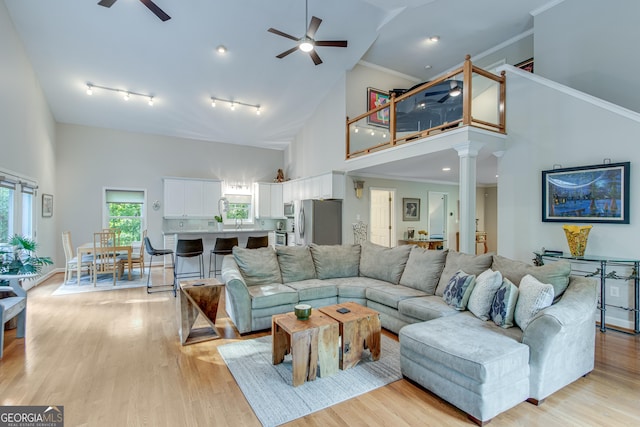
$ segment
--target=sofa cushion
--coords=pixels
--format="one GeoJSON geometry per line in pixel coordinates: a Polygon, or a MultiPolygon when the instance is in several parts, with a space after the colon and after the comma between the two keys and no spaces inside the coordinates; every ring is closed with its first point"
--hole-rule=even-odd
{"type": "Polygon", "coordinates": [[[459,270],[464,270],[467,274],[476,275],[476,276],[480,274],[490,267],[493,259],[491,254],[472,255],[449,250],[444,268],[440,277],[438,286],[437,286],[435,294],[442,297],[444,290],[452,276],[459,270]]]}
{"type": "Polygon", "coordinates": [[[509,279],[503,278],[502,284],[496,293],[491,307],[490,316],[494,323],[504,328],[509,328],[513,326],[514,317],[518,294],[518,289],[509,279]]]}
{"type": "Polygon", "coordinates": [[[448,284],[445,288],[443,299],[447,304],[460,311],[465,311],[467,304],[475,283],[476,276],[467,274],[463,271],[459,269],[451,278],[448,284]]]}
{"type": "Polygon", "coordinates": [[[523,331],[529,323],[538,312],[552,304],[554,297],[554,287],[550,284],[544,284],[531,275],[525,275],[522,280],[519,287],[519,293],[516,305],[514,319],[516,323],[523,331]]]}
{"type": "Polygon", "coordinates": [[[429,296],[410,298],[398,302],[398,310],[400,314],[422,321],[427,321],[437,318],[449,316],[460,313],[460,312],[446,303],[444,301],[441,297],[431,295],[429,296]]]}
{"type": "Polygon", "coordinates": [[[521,261],[512,260],[498,255],[493,255],[493,260],[492,269],[499,271],[514,284],[519,284],[525,275],[530,274],[541,282],[551,284],[554,288],[554,294],[556,298],[560,297],[564,292],[568,286],[571,269],[571,265],[567,260],[562,260],[541,266],[534,266],[521,261]]]}
{"type": "Polygon", "coordinates": [[[446,261],[448,250],[440,251],[429,250],[415,246],[411,250],[404,270],[399,283],[404,286],[406,286],[423,291],[430,295],[434,295],[437,286],[446,261]]]}
{"type": "Polygon", "coordinates": [[[336,297],[338,293],[336,285],[330,282],[316,279],[306,280],[286,283],[288,286],[298,291],[299,302],[332,297],[336,297]]]}
{"type": "Polygon", "coordinates": [[[279,264],[283,283],[294,282],[316,278],[315,266],[309,248],[305,246],[276,246],[277,259],[279,264]]]}
{"type": "Polygon", "coordinates": [[[337,278],[326,280],[337,286],[338,294],[339,297],[348,298],[359,298],[363,299],[366,298],[366,292],[367,288],[390,285],[388,282],[378,280],[365,277],[349,277],[345,278],[337,278]]]}
{"type": "Polygon", "coordinates": [[[500,272],[487,269],[476,278],[476,282],[468,302],[467,308],[478,318],[485,321],[489,320],[491,307],[496,293],[502,282],[502,276],[500,272]]]}
{"type": "Polygon", "coordinates": [[[366,299],[397,309],[399,302],[405,299],[423,296],[427,294],[418,290],[400,285],[387,284],[382,286],[371,288],[367,288],[366,293],[366,299]]]}
{"type": "Polygon", "coordinates": [[[327,279],[343,277],[357,277],[359,274],[360,252],[360,245],[321,245],[311,244],[310,249],[314,263],[318,279],[327,279]]]}
{"type": "Polygon", "coordinates": [[[366,241],[361,244],[360,267],[360,275],[389,282],[394,284],[398,284],[402,275],[410,253],[412,248],[410,245],[402,245],[392,248],[382,246],[366,241]]]}
{"type": "Polygon", "coordinates": [[[266,285],[277,283],[282,283],[281,274],[275,250],[271,247],[255,249],[248,249],[234,246],[232,250],[233,255],[247,286],[266,285]]]}
{"type": "Polygon", "coordinates": [[[251,298],[251,305],[252,309],[266,308],[288,304],[294,304],[298,303],[298,295],[297,291],[285,285],[277,283],[274,284],[249,286],[247,289],[251,298]]]}

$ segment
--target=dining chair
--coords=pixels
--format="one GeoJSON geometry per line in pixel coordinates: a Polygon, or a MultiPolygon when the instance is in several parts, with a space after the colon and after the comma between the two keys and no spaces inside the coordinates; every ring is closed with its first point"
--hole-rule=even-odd
{"type": "Polygon", "coordinates": [[[113,284],[115,287],[118,270],[118,254],[114,245],[116,237],[114,232],[110,231],[111,232],[100,232],[94,233],[94,248],[93,271],[93,283],[95,288],[97,281],[98,274],[112,274],[113,278],[113,284]]]}
{"type": "MultiPolygon", "coordinates": [[[[65,268],[64,283],[73,278],[73,272],[77,271],[78,263],[77,255],[74,255],[71,235],[71,231],[64,231],[62,234],[62,242],[66,261],[65,268]]],[[[93,255],[83,255],[80,261],[82,268],[86,267],[90,275],[92,273],[93,259],[93,255]]]]}
{"type": "MultiPolygon", "coordinates": [[[[137,264],[140,269],[140,277],[142,278],[144,275],[144,255],[145,249],[144,240],[147,236],[147,230],[145,229],[142,234],[142,240],[140,243],[139,252],[132,252],[131,259],[132,268],[137,264]]],[[[119,262],[118,277],[121,278],[124,272],[125,265],[128,265],[128,253],[122,254],[122,253],[118,255],[119,262]]],[[[135,245],[131,245],[135,248],[136,249],[135,245]]]]}
{"type": "Polygon", "coordinates": [[[255,249],[264,247],[268,247],[269,243],[268,242],[268,236],[263,236],[257,237],[253,236],[249,236],[247,241],[246,248],[249,249],[255,249]]]}
{"type": "Polygon", "coordinates": [[[151,278],[151,267],[154,256],[158,256],[163,257],[170,254],[172,260],[171,264],[175,266],[174,251],[170,249],[157,249],[153,247],[149,239],[146,235],[144,238],[144,246],[148,255],[150,256],[149,262],[147,282],[147,293],[159,292],[173,290],[175,297],[177,294],[177,286],[174,274],[174,278],[173,283],[169,284],[161,285],[154,285],[150,282],[151,278]],[[164,288],[171,286],[171,289],[166,289],[164,288]],[[160,288],[152,290],[152,288],[156,288],[160,288]]]}
{"type": "Polygon", "coordinates": [[[217,269],[217,255],[227,255],[232,253],[232,249],[234,246],[238,246],[238,238],[236,237],[222,238],[220,237],[215,240],[214,249],[210,250],[209,269],[209,277],[211,277],[211,272],[214,271],[214,277],[221,271],[217,269]],[[213,260],[214,268],[212,271],[211,266],[213,260]]]}
{"type": "Polygon", "coordinates": [[[19,283],[19,279],[14,277],[7,280],[8,286],[0,285],[0,296],[10,291],[14,296],[0,297],[0,360],[3,354],[5,324],[12,319],[16,317],[17,325],[16,338],[24,338],[26,330],[26,321],[27,293],[19,283]]]}

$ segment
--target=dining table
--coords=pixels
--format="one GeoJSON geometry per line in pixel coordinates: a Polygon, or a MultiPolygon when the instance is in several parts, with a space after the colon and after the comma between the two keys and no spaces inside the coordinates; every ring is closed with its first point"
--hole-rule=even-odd
{"type": "MultiPolygon", "coordinates": [[[[127,252],[128,268],[128,280],[131,280],[132,265],[132,261],[133,245],[118,245],[114,247],[116,252],[122,253],[127,252]]],[[[89,243],[85,243],[77,247],[77,259],[81,260],[83,255],[92,255],[94,251],[94,243],[93,242],[89,243]]],[[[82,263],[78,262],[77,273],[77,279],[79,284],[81,275],[82,263]]]]}

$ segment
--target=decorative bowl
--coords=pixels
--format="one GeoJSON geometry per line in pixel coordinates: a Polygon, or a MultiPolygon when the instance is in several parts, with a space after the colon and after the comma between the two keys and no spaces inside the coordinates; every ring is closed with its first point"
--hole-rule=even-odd
{"type": "Polygon", "coordinates": [[[294,306],[294,312],[298,320],[308,320],[310,316],[312,311],[312,307],[310,305],[306,304],[299,304],[294,306]]]}

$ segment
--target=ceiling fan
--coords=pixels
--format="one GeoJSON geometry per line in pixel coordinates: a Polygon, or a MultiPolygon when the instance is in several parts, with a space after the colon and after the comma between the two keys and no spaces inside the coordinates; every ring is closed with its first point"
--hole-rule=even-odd
{"type": "MultiPolygon", "coordinates": [[[[315,65],[319,65],[323,62],[316,51],[314,47],[347,47],[348,42],[346,40],[336,41],[325,41],[315,40],[314,37],[322,21],[323,20],[313,15],[304,36],[298,38],[274,28],[269,28],[268,31],[269,32],[295,41],[299,43],[294,47],[279,54],[275,57],[281,59],[292,53],[298,49],[309,54],[315,65]]],[[[308,18],[308,0],[305,4],[305,25],[308,18]]]]}
{"type": "MultiPolygon", "coordinates": [[[[167,14],[152,1],[150,0],[140,0],[143,4],[157,16],[161,21],[166,21],[172,18],[167,14]]],[[[102,0],[98,2],[98,5],[103,6],[109,8],[118,0],[102,0]]]]}

